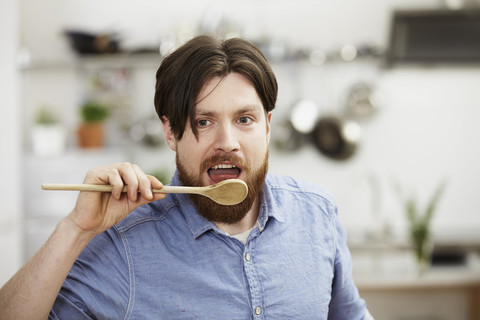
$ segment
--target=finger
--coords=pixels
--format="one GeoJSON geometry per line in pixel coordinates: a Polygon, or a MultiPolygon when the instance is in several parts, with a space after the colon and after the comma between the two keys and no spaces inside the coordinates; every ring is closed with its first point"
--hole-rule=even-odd
{"type": "MultiPolygon", "coordinates": [[[[164,186],[162,182],[158,180],[155,176],[148,175],[147,177],[148,177],[151,183],[152,189],[160,189],[164,186]]],[[[162,199],[166,197],[166,194],[162,193],[155,193],[153,196],[153,200],[157,200],[162,199]]]]}
{"type": "MultiPolygon", "coordinates": [[[[166,197],[166,194],[162,193],[152,193],[152,197],[145,196],[139,197],[134,203],[132,202],[133,206],[134,209],[140,206],[150,203],[150,202],[162,199],[166,197]]],[[[148,183],[150,192],[152,192],[152,188],[156,189],[160,189],[164,186],[163,185],[156,177],[149,175],[145,175],[145,176],[149,181],[148,183]]]]}
{"type": "Polygon", "coordinates": [[[137,177],[138,183],[138,188],[142,197],[148,200],[152,200],[153,198],[152,188],[151,181],[148,177],[138,165],[132,165],[133,170],[134,170],[137,177]]]}
{"type": "Polygon", "coordinates": [[[118,169],[116,168],[110,168],[107,173],[107,177],[105,182],[111,185],[112,185],[112,191],[111,193],[114,199],[119,200],[121,197],[124,185],[124,182],[120,173],[118,169]]]}
{"type": "Polygon", "coordinates": [[[137,201],[138,195],[138,186],[139,184],[136,172],[135,171],[132,164],[128,163],[121,163],[118,167],[119,172],[123,180],[123,181],[127,186],[127,196],[129,200],[134,202],[137,201]]]}
{"type": "Polygon", "coordinates": [[[147,176],[150,181],[153,190],[154,189],[160,189],[165,185],[159,180],[155,176],[149,175],[147,175],[147,176]]]}
{"type": "Polygon", "coordinates": [[[120,198],[124,183],[117,169],[113,167],[109,166],[102,166],[89,170],[85,176],[84,183],[89,184],[108,184],[112,185],[112,196],[117,200],[120,198]]]}

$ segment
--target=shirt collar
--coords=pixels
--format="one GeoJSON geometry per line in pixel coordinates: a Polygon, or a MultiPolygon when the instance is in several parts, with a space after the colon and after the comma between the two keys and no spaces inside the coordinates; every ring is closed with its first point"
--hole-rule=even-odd
{"type": "MultiPolygon", "coordinates": [[[[209,221],[200,215],[187,194],[173,194],[174,200],[185,218],[191,232],[194,238],[197,238],[207,231],[212,230],[219,231],[213,222],[209,221]]],[[[269,218],[271,217],[282,223],[285,221],[283,215],[278,208],[277,202],[273,195],[272,189],[273,185],[272,186],[268,173],[266,180],[261,192],[260,199],[261,199],[260,214],[258,221],[261,230],[263,230],[269,218]]],[[[170,185],[182,185],[178,177],[178,171],[175,171],[171,181],[170,185]]]]}
{"type": "Polygon", "coordinates": [[[263,230],[268,219],[271,217],[282,223],[285,222],[285,218],[279,207],[278,201],[275,197],[273,191],[275,189],[275,185],[272,182],[271,175],[267,174],[264,185],[262,189],[261,196],[261,210],[259,220],[259,222],[263,230]]]}
{"type": "MultiPolygon", "coordinates": [[[[216,226],[211,222],[207,220],[202,216],[199,213],[187,194],[173,194],[174,201],[175,201],[177,206],[182,213],[192,234],[195,238],[212,229],[216,229],[216,226]]],[[[171,180],[170,185],[178,186],[182,185],[178,177],[178,171],[175,172],[171,180]]]]}

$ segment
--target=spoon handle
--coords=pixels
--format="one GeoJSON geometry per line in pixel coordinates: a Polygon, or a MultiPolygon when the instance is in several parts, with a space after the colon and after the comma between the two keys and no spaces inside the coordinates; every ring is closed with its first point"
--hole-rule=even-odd
{"type": "MultiPolygon", "coordinates": [[[[80,191],[103,192],[111,192],[113,187],[110,185],[81,184],[64,184],[46,183],[42,185],[42,189],[45,190],[75,191],[80,191]]],[[[173,186],[165,186],[161,189],[153,189],[152,191],[155,193],[198,193],[199,191],[197,187],[173,186]]],[[[128,187],[124,186],[122,192],[126,192],[128,187]]]]}
{"type": "Polygon", "coordinates": [[[162,189],[153,189],[154,194],[155,193],[180,193],[195,194],[199,194],[203,193],[201,191],[211,187],[200,187],[180,186],[170,186],[166,185],[168,186],[163,186],[162,189]]]}

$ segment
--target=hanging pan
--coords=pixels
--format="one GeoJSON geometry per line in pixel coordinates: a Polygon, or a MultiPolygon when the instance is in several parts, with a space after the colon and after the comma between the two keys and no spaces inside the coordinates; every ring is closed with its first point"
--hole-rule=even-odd
{"type": "Polygon", "coordinates": [[[333,115],[321,117],[318,121],[313,132],[313,141],[318,150],[327,157],[337,160],[345,160],[351,157],[357,149],[359,142],[360,142],[361,130],[360,126],[354,121],[341,118],[333,115]]]}

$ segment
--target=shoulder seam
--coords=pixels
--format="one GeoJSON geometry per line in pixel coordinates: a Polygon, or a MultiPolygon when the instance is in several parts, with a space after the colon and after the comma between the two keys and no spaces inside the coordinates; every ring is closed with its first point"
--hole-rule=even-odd
{"type": "Polygon", "coordinates": [[[297,193],[301,193],[310,194],[321,198],[328,202],[330,206],[335,206],[335,202],[331,196],[327,193],[317,191],[309,189],[302,188],[301,186],[290,187],[286,186],[281,186],[273,184],[271,184],[270,187],[272,189],[281,190],[285,190],[297,193]]]}
{"type": "Polygon", "coordinates": [[[123,319],[125,320],[130,319],[135,301],[135,279],[134,268],[131,254],[129,245],[127,240],[122,232],[121,233],[115,225],[114,229],[122,241],[124,247],[126,258],[128,268],[129,278],[129,293],[128,304],[123,319]]]}
{"type": "Polygon", "coordinates": [[[170,206],[165,208],[163,213],[157,216],[152,216],[152,215],[140,217],[130,221],[129,222],[124,224],[120,223],[115,226],[119,233],[122,233],[127,231],[133,227],[134,227],[140,224],[150,221],[160,221],[165,219],[168,212],[171,208],[176,207],[176,206],[173,202],[170,206]]]}

